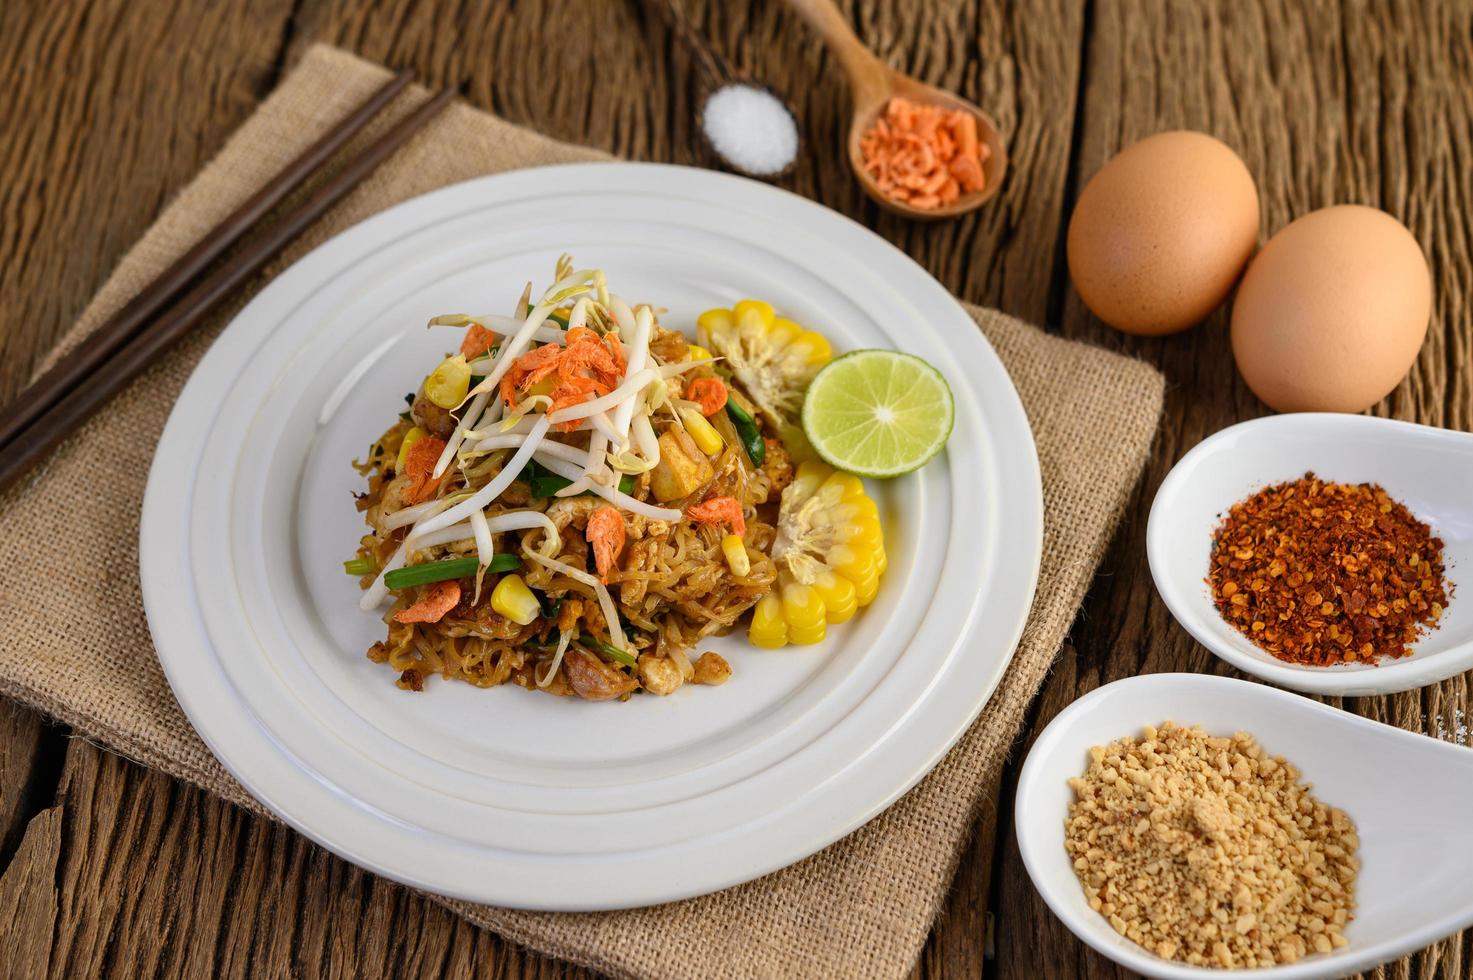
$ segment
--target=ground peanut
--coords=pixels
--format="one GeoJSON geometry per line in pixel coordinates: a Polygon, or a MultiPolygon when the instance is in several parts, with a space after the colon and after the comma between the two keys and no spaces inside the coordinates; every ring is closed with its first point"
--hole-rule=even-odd
{"type": "Polygon", "coordinates": [[[1266,754],[1246,732],[1222,739],[1169,723],[1091,750],[1088,771],[1069,782],[1076,795],[1066,821],[1066,847],[1090,903],[1117,932],[1162,957],[1202,966],[1243,969],[1293,962],[1312,952],[1326,952],[1344,945],[1343,928],[1353,915],[1358,843],[1354,825],[1343,812],[1317,801],[1293,765],[1266,754]]]}

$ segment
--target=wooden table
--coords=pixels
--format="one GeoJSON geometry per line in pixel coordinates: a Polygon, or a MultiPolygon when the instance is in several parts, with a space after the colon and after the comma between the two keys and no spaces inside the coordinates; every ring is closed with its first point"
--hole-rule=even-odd
{"type": "MultiPolygon", "coordinates": [[[[1009,136],[1014,166],[1002,199],[976,217],[935,226],[903,223],[864,200],[838,154],[848,99],[836,68],[780,1],[691,3],[699,31],[742,66],[789,94],[804,124],[805,154],[787,187],[859,219],[906,250],[959,295],[1156,363],[1170,379],[1165,418],[1149,467],[1071,636],[1032,712],[1033,732],[1080,694],[1117,677],[1168,669],[1230,673],[1174,624],[1146,573],[1144,526],[1151,495],[1175,459],[1208,433],[1265,411],[1235,376],[1221,315],[1184,335],[1149,342],[1120,337],[1089,317],[1068,285],[1061,238],[1077,189],[1118,148],[1155,131],[1186,126],[1214,133],[1238,149],[1259,181],[1265,233],[1312,208],[1343,201],[1378,205],[1408,222],[1430,256],[1436,282],[1436,312],[1414,373],[1377,412],[1458,429],[1473,429],[1473,11],[1465,0],[1396,5],[1280,0],[1253,2],[878,0],[845,3],[860,34],[890,63],[987,105],[1009,136]]],[[[438,84],[460,83],[468,101],[555,136],[639,159],[691,162],[690,61],[634,0],[457,3],[452,0],[8,0],[0,13],[0,395],[11,396],[129,246],[311,43],[329,41],[438,84]]],[[[374,879],[294,835],[103,751],[28,711],[0,701],[0,975],[13,976],[123,974],[565,976],[582,972],[521,951],[400,887],[374,879]]],[[[1027,881],[1010,831],[1010,775],[984,814],[917,972],[926,976],[1116,976],[1121,972],[1082,946],[1048,913],[1027,881]]],[[[1343,702],[1344,709],[1463,741],[1471,689],[1467,675],[1414,693],[1343,702]]],[[[1463,977],[1473,972],[1469,933],[1385,969],[1390,977],[1463,977]]]]}

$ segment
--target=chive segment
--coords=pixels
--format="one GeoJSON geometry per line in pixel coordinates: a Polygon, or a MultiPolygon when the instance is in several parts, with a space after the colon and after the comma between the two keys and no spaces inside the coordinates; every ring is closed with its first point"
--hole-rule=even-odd
{"type": "MultiPolygon", "coordinates": [[[[467,577],[475,575],[480,566],[477,557],[471,556],[419,564],[389,571],[384,577],[384,585],[391,590],[399,590],[411,587],[467,577]]],[[[509,553],[495,554],[486,568],[488,572],[498,573],[511,571],[520,567],[520,559],[509,553]]]]}
{"type": "MultiPolygon", "coordinates": [[[[518,477],[528,483],[531,496],[535,498],[551,497],[561,490],[571,485],[572,481],[548,471],[533,461],[529,461],[522,470],[518,477]]],[[[635,477],[625,474],[620,479],[618,489],[627,495],[634,491],[636,483],[635,477]]],[[[592,490],[583,492],[582,496],[592,495],[592,490]]]]}
{"type": "Polygon", "coordinates": [[[742,443],[754,465],[760,467],[765,459],[766,446],[754,417],[749,413],[729,395],[725,408],[742,443]]]}
{"type": "Polygon", "coordinates": [[[637,660],[634,655],[613,645],[598,639],[587,633],[581,633],[578,641],[584,646],[589,648],[602,655],[612,659],[627,666],[636,666],[637,660]]]}
{"type": "Polygon", "coordinates": [[[371,559],[363,558],[357,558],[342,562],[346,574],[357,577],[361,577],[377,573],[377,566],[371,559]]]}

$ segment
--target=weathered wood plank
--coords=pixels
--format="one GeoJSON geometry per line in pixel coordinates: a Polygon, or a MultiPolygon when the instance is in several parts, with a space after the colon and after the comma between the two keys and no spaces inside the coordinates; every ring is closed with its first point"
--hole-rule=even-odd
{"type": "Polygon", "coordinates": [[[57,871],[62,907],[52,949],[50,929],[45,933],[53,977],[105,974],[192,976],[429,976],[583,974],[524,954],[415,893],[362,872],[279,825],[255,819],[206,795],[84,743],[78,743],[69,754],[60,796],[68,821],[57,871]]]}
{"type": "MultiPolygon", "coordinates": [[[[1265,234],[1312,208],[1349,201],[1383,207],[1409,224],[1426,250],[1434,271],[1436,303],[1429,339],[1411,376],[1379,410],[1395,417],[1466,429],[1473,425],[1473,399],[1469,398],[1470,282],[1473,133],[1473,79],[1470,10],[1466,4],[1431,2],[1421,4],[1197,3],[1141,0],[1095,5],[1077,165],[1070,184],[1076,188],[1119,148],[1158,130],[1184,127],[1210,131],[1238,149],[1259,181],[1265,234]]],[[[1169,382],[1164,424],[1145,479],[1073,634],[1078,653],[1063,657],[1037,704],[1036,732],[1070,701],[1101,684],[1137,673],[1170,670],[1230,672],[1175,624],[1152,586],[1143,549],[1149,500],[1170,466],[1197,441],[1228,424],[1266,412],[1235,375],[1223,314],[1185,334],[1161,340],[1126,339],[1093,320],[1070,289],[1064,299],[1063,332],[1130,352],[1161,366],[1169,382]]],[[[1115,969],[1074,939],[1047,911],[1027,880],[1007,826],[998,897],[1001,974],[1112,976],[1115,969]]],[[[1347,701],[1346,710],[1429,733],[1454,732],[1470,706],[1467,676],[1409,694],[1347,701]]],[[[1387,968],[1386,976],[1465,976],[1469,961],[1466,934],[1387,968]]]]}
{"type": "MultiPolygon", "coordinates": [[[[193,175],[229,132],[249,113],[274,76],[274,59],[290,2],[266,0],[216,9],[107,2],[17,3],[0,6],[0,128],[0,175],[0,290],[8,299],[0,308],[0,400],[11,397],[165,201],[193,175]]],[[[5,840],[0,855],[8,858],[23,818],[49,800],[67,744],[62,730],[48,730],[36,715],[8,703],[0,711],[0,832],[5,840]]],[[[36,876],[18,851],[5,880],[35,892],[20,899],[30,909],[56,900],[53,867],[36,876]]],[[[33,820],[27,837],[44,827],[59,837],[63,807],[33,820]]],[[[51,925],[30,939],[44,942],[45,952],[36,962],[44,969],[53,941],[51,925]]],[[[30,968],[4,971],[9,976],[39,975],[30,968]]]]}
{"type": "MultiPolygon", "coordinates": [[[[1221,321],[1168,342],[1124,341],[1096,325],[1058,285],[1058,237],[1068,188],[1129,139],[1176,124],[1211,129],[1241,147],[1251,166],[1276,175],[1265,197],[1266,224],[1354,192],[1409,219],[1439,266],[1439,319],[1416,376],[1390,403],[1394,414],[1467,428],[1473,425],[1468,370],[1470,145],[1467,12],[1452,4],[1406,7],[1139,3],[1096,5],[1077,168],[1068,170],[1084,20],[1077,2],[1006,4],[929,0],[922,10],[872,3],[845,4],[858,30],[890,62],[985,102],[1011,135],[1015,169],[1005,202],[965,221],[922,227],[882,215],[859,193],[835,152],[847,121],[847,99],[834,66],[780,5],[691,4],[698,28],[742,66],[790,94],[804,122],[805,156],[787,185],[875,227],[962,295],[1037,320],[1061,308],[1065,333],[1132,350],[1161,364],[1175,384],[1156,461],[1075,635],[1080,653],[1066,653],[1036,709],[1040,726],[1079,693],[1135,670],[1219,668],[1171,622],[1148,584],[1140,538],[1148,497],[1171,462],[1205,433],[1262,410],[1232,377],[1221,321]]],[[[519,5],[383,0],[263,0],[220,8],[195,1],[169,8],[72,1],[0,7],[0,125],[10,137],[0,147],[0,287],[13,301],[0,311],[0,392],[11,392],[169,195],[184,183],[308,43],[326,39],[438,83],[463,82],[470,101],[554,135],[634,158],[693,162],[688,62],[634,3],[581,0],[519,5]],[[599,67],[592,84],[558,60],[576,57],[599,67]]],[[[428,900],[359,872],[293,835],[80,743],[70,750],[61,799],[60,912],[49,963],[58,976],[109,968],[132,972],[244,975],[566,975],[580,972],[522,952],[462,923],[428,900]]],[[[1001,870],[998,907],[1001,975],[1115,975],[1116,971],[1075,943],[1033,896],[1013,852],[1001,870]]],[[[1011,841],[1006,792],[996,835],[988,810],[918,974],[946,976],[978,973],[993,838],[1011,841]]],[[[1468,701],[1463,684],[1444,684],[1418,698],[1372,699],[1351,707],[1396,722],[1455,731],[1468,701]]],[[[1416,975],[1459,975],[1470,960],[1467,938],[1414,958],[1416,975]]],[[[0,759],[0,816],[14,811],[5,788],[25,784],[27,715],[15,709],[19,764],[0,759]]]]}
{"type": "Polygon", "coordinates": [[[44,750],[57,747],[55,732],[47,732],[44,719],[14,703],[0,701],[0,871],[19,845],[34,809],[48,805],[50,800],[41,798],[55,782],[53,770],[59,765],[58,752],[44,750]]]}
{"type": "MultiPolygon", "coordinates": [[[[519,952],[460,923],[419,896],[363,875],[281,829],[255,823],[204,797],[81,745],[72,751],[64,791],[73,831],[68,839],[62,885],[70,910],[57,935],[58,968],[85,972],[106,966],[164,972],[379,973],[395,963],[416,974],[461,974],[466,969],[561,975],[576,971],[519,952]],[[186,907],[145,886],[145,879],[160,874],[189,899],[186,907]]],[[[1030,256],[1052,253],[1062,207],[1082,22],[1077,5],[1059,0],[1011,10],[999,5],[933,1],[925,18],[864,4],[854,11],[856,26],[892,63],[985,101],[1014,136],[1015,175],[1010,205],[958,223],[920,227],[883,216],[862,196],[836,153],[849,117],[843,83],[821,48],[779,5],[694,4],[698,27],[744,67],[792,95],[805,124],[805,158],[789,185],[878,227],[963,294],[1038,319],[1048,309],[1051,268],[1030,256]]],[[[515,5],[326,0],[302,3],[287,32],[281,5],[271,7],[253,34],[257,41],[291,34],[287,65],[315,40],[331,41],[397,67],[414,67],[429,84],[462,83],[471,101],[560,137],[633,158],[693,162],[689,65],[659,22],[646,18],[635,3],[573,2],[515,5]],[[600,66],[593,87],[548,51],[600,66]]],[[[160,201],[225,137],[280,60],[267,46],[246,48],[238,42],[215,50],[220,72],[255,79],[237,102],[166,77],[160,89],[189,104],[170,116],[132,92],[116,98],[118,119],[145,114],[166,146],[190,137],[198,154],[168,154],[167,171],[140,182],[135,158],[108,144],[115,186],[149,187],[149,197],[121,199],[101,215],[121,248],[145,226],[160,201]]],[[[922,970],[929,975],[978,972],[993,831],[989,808],[922,970]]],[[[70,307],[34,310],[60,328],[116,256],[114,251],[72,261],[71,275],[89,277],[70,307]]],[[[86,85],[98,84],[85,33],[94,22],[66,9],[52,20],[78,36],[69,58],[86,85]]],[[[34,282],[55,282],[73,241],[50,228],[56,239],[43,242],[34,282]]],[[[148,77],[177,70],[178,50],[136,51],[148,77]]],[[[114,14],[110,22],[130,44],[154,31],[114,14]]],[[[44,106],[61,87],[43,75],[26,105],[44,106]]],[[[27,364],[49,343],[51,334],[27,332],[27,364]]],[[[30,173],[51,160],[43,155],[7,164],[30,173]]],[[[74,196],[94,192],[95,183],[56,191],[74,196]]],[[[199,13],[188,4],[182,22],[199,13]]]]}
{"type": "Polygon", "coordinates": [[[147,228],[163,203],[190,178],[249,113],[273,81],[282,32],[291,8],[291,0],[256,0],[227,4],[141,4],[118,0],[23,0],[0,7],[0,132],[0,170],[7,178],[0,186],[0,296],[0,391],[9,395],[70,324],[119,259],[147,228]]]}
{"type": "Polygon", "coordinates": [[[21,844],[0,880],[0,975],[11,977],[39,977],[46,975],[51,949],[51,939],[58,915],[56,869],[60,858],[62,813],[60,807],[52,807],[36,815],[28,824],[21,844]]]}

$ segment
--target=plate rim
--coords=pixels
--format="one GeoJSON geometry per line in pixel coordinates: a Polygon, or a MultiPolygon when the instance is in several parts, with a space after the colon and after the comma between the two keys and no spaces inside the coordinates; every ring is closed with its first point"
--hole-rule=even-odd
{"type": "MultiPolygon", "coordinates": [[[[643,906],[721,890],[791,865],[853,832],[908,792],[952,749],[991,699],[1013,658],[1034,602],[1042,557],[1044,513],[1041,472],[1031,427],[1011,378],[993,346],[952,295],[909,256],[856,221],[795,194],[738,177],[677,165],[621,162],[569,164],[532,168],[475,178],[415,196],[369,216],[315,247],[259,292],[233,319],[195,368],[166,424],[151,468],[140,523],[140,579],[150,631],[170,687],[193,727],[226,770],[280,819],[329,850],[379,875],[439,894],[517,908],[559,910],[592,910],[643,906]],[[1004,631],[989,622],[988,629],[1006,636],[1006,650],[963,712],[957,713],[942,736],[927,739],[928,751],[908,754],[904,778],[891,779],[885,792],[871,792],[840,819],[830,817],[822,831],[809,830],[776,854],[736,872],[683,887],[645,889],[624,899],[589,901],[521,901],[518,897],[448,887],[426,876],[396,868],[316,827],[280,797],[292,794],[263,784],[254,766],[242,760],[231,740],[243,738],[191,697],[192,671],[200,668],[185,661],[191,650],[178,648],[176,610],[168,608],[167,565],[176,555],[159,529],[178,522],[178,509],[165,493],[179,462],[187,464],[190,478],[182,492],[191,501],[200,477],[197,456],[171,460],[197,421],[186,410],[192,391],[205,385],[207,370],[249,335],[249,316],[259,314],[276,295],[277,285],[286,273],[379,235],[428,200],[549,180],[576,180],[580,177],[644,184],[643,193],[668,193],[673,183],[696,184],[771,201],[775,220],[815,223],[846,234],[855,258],[874,265],[863,253],[878,248],[885,264],[899,263],[912,279],[918,276],[953,307],[982,344],[976,355],[991,360],[1007,386],[994,394],[1007,417],[987,416],[987,422],[1018,440],[1019,458],[1006,458],[1007,474],[1026,510],[1005,515],[1028,546],[1028,556],[1008,555],[1023,597],[1004,631]]],[[[279,743],[257,722],[258,734],[280,754],[294,760],[290,747],[279,743]]],[[[208,635],[193,604],[186,617],[201,635],[208,635]]],[[[254,721],[248,705],[237,704],[254,721]]],[[[363,800],[348,800],[366,810],[363,800]]],[[[297,776],[311,777],[298,766],[297,776]]],[[[633,192],[627,185],[613,190],[633,192]]]]}

